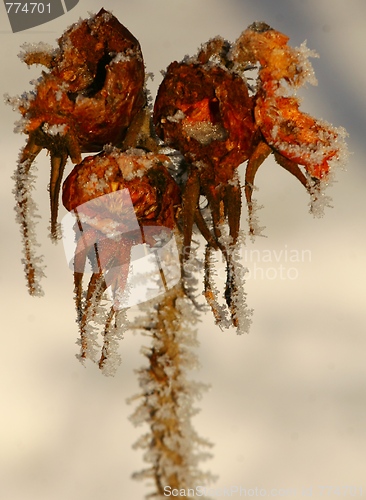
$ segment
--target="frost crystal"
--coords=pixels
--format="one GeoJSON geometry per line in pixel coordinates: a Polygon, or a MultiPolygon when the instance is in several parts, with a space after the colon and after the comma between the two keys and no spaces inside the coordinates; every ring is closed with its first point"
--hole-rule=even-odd
{"type": "Polygon", "coordinates": [[[226,130],[219,124],[214,124],[205,120],[200,122],[192,123],[183,123],[183,129],[188,136],[196,140],[202,144],[207,145],[214,141],[221,140],[225,140],[227,136],[226,130]]]}
{"type": "Polygon", "coordinates": [[[58,135],[62,136],[66,134],[68,127],[66,124],[57,124],[51,125],[46,122],[42,127],[44,132],[51,136],[55,136],[58,135]]]}
{"type": "Polygon", "coordinates": [[[121,155],[117,148],[115,151],[116,153],[115,158],[120,168],[122,173],[125,180],[130,180],[134,178],[143,177],[146,173],[146,171],[159,163],[160,159],[153,153],[147,153],[140,149],[131,148],[121,155]]]}
{"type": "Polygon", "coordinates": [[[107,325],[104,335],[104,343],[102,351],[102,357],[100,361],[102,372],[105,376],[114,376],[121,361],[121,357],[118,352],[119,342],[123,337],[125,331],[127,330],[129,325],[125,311],[118,311],[116,314],[115,321],[110,321],[107,325]]]}
{"type": "MultiPolygon", "coordinates": [[[[43,42],[37,43],[25,43],[21,46],[22,50],[18,55],[18,56],[22,61],[27,63],[28,65],[33,64],[28,61],[30,56],[34,57],[35,55],[48,56],[51,58],[57,54],[57,49],[53,48],[52,46],[48,44],[43,42]]],[[[42,64],[39,60],[37,64],[42,64]]]]}
{"type": "MultiPolygon", "coordinates": [[[[30,103],[35,97],[35,92],[25,92],[20,96],[16,96],[12,97],[8,94],[4,94],[4,99],[6,103],[12,106],[13,111],[16,111],[23,107],[25,110],[29,109],[30,103]]],[[[23,117],[16,121],[15,124],[14,133],[23,133],[27,126],[29,122],[28,118],[23,117]]]]}
{"type": "Polygon", "coordinates": [[[241,232],[237,241],[234,245],[229,235],[221,239],[221,241],[228,255],[228,270],[232,288],[231,293],[231,300],[233,305],[232,309],[234,310],[234,320],[237,325],[237,334],[249,333],[251,323],[252,323],[251,317],[253,313],[253,310],[248,308],[246,299],[247,295],[245,292],[245,281],[244,277],[248,270],[241,263],[241,248],[244,243],[244,236],[241,232]]]}
{"type": "Polygon", "coordinates": [[[257,214],[258,211],[263,208],[263,205],[259,205],[257,201],[258,200],[252,199],[250,206],[248,208],[249,210],[248,223],[250,230],[250,235],[253,242],[256,236],[265,236],[261,233],[266,227],[260,225],[259,218],[257,214]]]}
{"type": "Polygon", "coordinates": [[[174,115],[172,116],[167,116],[167,120],[174,123],[178,123],[186,117],[184,116],[186,116],[184,112],[178,109],[174,115]]]}
{"type": "Polygon", "coordinates": [[[216,266],[217,260],[214,256],[213,249],[207,247],[206,251],[205,264],[205,294],[207,301],[211,308],[213,312],[216,322],[220,328],[228,328],[232,325],[231,321],[228,317],[227,311],[225,306],[220,304],[218,298],[218,294],[219,294],[214,277],[217,276],[216,266]]]}
{"type": "Polygon", "coordinates": [[[306,44],[308,42],[304,41],[300,47],[293,49],[297,52],[299,63],[298,73],[297,78],[299,78],[295,82],[297,86],[301,86],[307,83],[316,86],[318,82],[317,81],[312,65],[309,60],[309,58],[318,58],[319,56],[316,51],[309,49],[306,44]]]}
{"type": "Polygon", "coordinates": [[[116,54],[114,58],[111,60],[110,64],[117,64],[117,63],[129,61],[133,55],[133,54],[123,52],[119,52],[121,53],[116,54]]]}

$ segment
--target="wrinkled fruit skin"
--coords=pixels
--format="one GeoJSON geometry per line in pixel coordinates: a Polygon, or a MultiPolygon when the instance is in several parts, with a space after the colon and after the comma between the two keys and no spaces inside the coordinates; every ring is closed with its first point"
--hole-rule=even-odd
{"type": "Polygon", "coordinates": [[[328,174],[330,169],[329,164],[333,158],[337,157],[338,152],[337,145],[338,132],[326,124],[299,110],[299,104],[297,98],[287,97],[270,97],[262,96],[257,101],[255,111],[256,122],[260,128],[266,142],[279,151],[283,156],[297,164],[303,165],[313,179],[321,179],[328,174]]]}
{"type": "Polygon", "coordinates": [[[271,28],[263,23],[255,23],[246,29],[236,42],[231,54],[237,64],[259,63],[259,85],[255,99],[254,118],[255,124],[260,130],[264,140],[274,152],[278,153],[295,164],[303,166],[312,179],[320,180],[328,175],[330,170],[330,164],[342,155],[342,151],[345,147],[339,130],[322,120],[317,119],[301,111],[299,99],[294,95],[287,95],[290,88],[294,91],[308,82],[316,84],[314,73],[308,57],[317,57],[316,52],[308,50],[305,43],[299,48],[294,48],[288,45],[289,37],[271,28]]]}
{"type": "MultiPolygon", "coordinates": [[[[170,164],[169,158],[164,155],[157,155],[153,153],[137,154],[125,152],[118,152],[111,154],[104,152],[103,153],[85,158],[81,164],[77,165],[66,179],[63,188],[63,203],[66,209],[71,211],[87,202],[122,189],[128,189],[138,221],[141,226],[150,225],[162,225],[171,229],[175,228],[175,213],[180,203],[180,191],[177,185],[168,172],[166,166],[170,164]]],[[[117,206],[110,206],[103,201],[103,207],[101,218],[104,216],[118,219],[119,214],[123,207],[117,206]]]]}
{"type": "Polygon", "coordinates": [[[227,182],[232,176],[235,168],[250,157],[253,146],[253,137],[255,133],[255,126],[253,120],[253,100],[249,97],[246,83],[238,76],[230,73],[219,67],[215,67],[208,69],[198,64],[189,64],[173,62],[168,68],[166,75],[159,89],[154,108],[154,121],[158,135],[169,145],[179,150],[190,161],[201,161],[208,165],[213,165],[218,182],[227,182]]]}
{"type": "MultiPolygon", "coordinates": [[[[113,16],[102,9],[97,15],[90,19],[74,25],[59,38],[59,49],[53,59],[49,62],[50,72],[43,74],[43,78],[37,86],[35,98],[30,101],[28,108],[20,108],[27,122],[24,132],[29,134],[42,126],[64,125],[63,135],[70,133],[77,144],[80,152],[100,151],[106,143],[118,144],[122,141],[131,122],[145,103],[144,82],[144,65],[139,43],[129,31],[113,16]]],[[[32,53],[25,61],[32,64],[32,53]]],[[[81,161],[80,157],[74,153],[75,161],[81,161]]]]}

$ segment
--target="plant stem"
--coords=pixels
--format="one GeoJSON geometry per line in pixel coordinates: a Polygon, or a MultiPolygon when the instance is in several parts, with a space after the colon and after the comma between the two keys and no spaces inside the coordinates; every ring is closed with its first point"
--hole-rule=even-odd
{"type": "Polygon", "coordinates": [[[197,467],[199,461],[209,458],[211,454],[200,451],[201,446],[211,446],[211,444],[197,435],[191,424],[191,417],[198,412],[193,406],[193,401],[206,386],[187,380],[185,374],[186,370],[197,366],[197,358],[190,348],[197,345],[196,332],[188,324],[196,321],[196,314],[185,294],[181,282],[162,296],[155,308],[155,319],[150,311],[146,324],[152,338],[152,346],[143,352],[149,361],[150,365],[139,370],[139,382],[143,392],[140,396],[143,400],[132,417],[136,425],[146,421],[150,427],[150,432],[142,437],[135,445],[147,450],[143,458],[152,466],[135,475],[136,478],[153,478],[157,489],[151,496],[164,499],[164,488],[169,487],[178,490],[192,488],[212,480],[211,474],[201,472],[197,467]]]}

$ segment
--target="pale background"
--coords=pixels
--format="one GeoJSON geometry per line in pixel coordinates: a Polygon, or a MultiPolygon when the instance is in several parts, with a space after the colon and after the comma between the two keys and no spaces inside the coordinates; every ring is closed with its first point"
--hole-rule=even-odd
{"type": "MultiPolygon", "coordinates": [[[[366,487],[366,350],[365,289],[366,276],[365,195],[365,89],[366,3],[362,0],[194,0],[162,0],[106,1],[80,0],[78,6],[61,18],[27,32],[12,34],[2,4],[0,8],[1,93],[15,95],[31,88],[28,82],[39,75],[40,68],[27,69],[17,57],[21,43],[44,41],[52,44],[67,26],[103,6],[113,12],[141,42],[147,69],[156,79],[148,84],[154,95],[161,78],[160,72],[173,60],[195,52],[199,44],[218,34],[232,41],[252,22],[260,19],[290,36],[294,47],[306,40],[321,56],[313,61],[319,84],[304,91],[303,110],[348,129],[351,155],[347,171],[339,172],[338,183],[330,191],[334,205],[320,221],[308,214],[308,196],[297,181],[269,160],[257,176],[257,199],[265,206],[259,213],[266,235],[247,247],[273,251],[310,249],[311,263],[274,262],[266,267],[297,267],[298,279],[251,279],[247,285],[249,307],[256,309],[250,334],[244,337],[216,328],[209,313],[199,328],[201,370],[193,376],[213,386],[198,404],[202,410],[194,422],[198,432],[215,443],[213,459],[201,466],[220,476],[214,487],[237,485],[247,488],[296,488],[300,499],[302,487],[313,487],[313,499],[321,498],[319,485],[366,487]]],[[[13,134],[13,123],[19,116],[1,102],[1,239],[0,308],[2,317],[0,379],[0,497],[5,500],[95,500],[140,499],[150,490],[129,478],[133,472],[144,467],[140,452],[130,448],[144,430],[134,428],[128,419],[133,410],[124,400],[138,391],[134,370],[144,362],[138,349],[147,340],[129,333],[121,344],[123,363],[114,379],[103,377],[92,364],[82,367],[75,358],[77,330],[72,295],[72,276],[66,265],[61,245],[55,247],[47,237],[48,213],[47,185],[50,166],[44,153],[38,162],[39,178],[36,196],[43,218],[37,229],[48,268],[44,299],[28,297],[20,261],[20,235],[14,219],[11,175],[24,137],[13,134]]]]}

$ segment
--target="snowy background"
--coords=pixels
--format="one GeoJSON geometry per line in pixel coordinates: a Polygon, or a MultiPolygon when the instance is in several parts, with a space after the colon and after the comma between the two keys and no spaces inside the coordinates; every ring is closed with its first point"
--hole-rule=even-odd
{"type": "MultiPolygon", "coordinates": [[[[338,172],[338,183],[329,190],[334,205],[321,220],[308,215],[308,196],[297,180],[268,159],[256,178],[258,202],[265,207],[258,213],[266,236],[247,246],[252,274],[247,284],[249,306],[255,309],[250,335],[237,336],[234,331],[221,332],[207,313],[199,328],[201,370],[193,377],[213,386],[198,404],[202,410],[193,422],[199,433],[214,442],[213,459],[201,466],[220,476],[214,487],[266,488],[268,496],[272,488],[296,489],[287,498],[302,497],[302,488],[312,488],[312,499],[322,498],[320,486],[366,487],[366,322],[365,318],[366,248],[365,98],[366,74],[364,61],[366,5],[363,0],[162,0],[106,1],[83,0],[65,16],[28,31],[13,35],[2,4],[0,10],[1,95],[6,92],[15,95],[31,88],[28,82],[39,75],[40,67],[28,69],[17,57],[21,43],[42,41],[52,43],[73,22],[105,6],[140,40],[148,72],[156,74],[149,86],[154,95],[161,79],[160,70],[187,54],[193,54],[201,43],[218,34],[232,41],[252,22],[260,19],[290,36],[290,44],[298,47],[305,39],[321,58],[312,60],[319,85],[302,90],[304,111],[348,129],[351,155],[347,171],[338,172]],[[304,262],[291,262],[288,256],[307,250],[304,262]],[[259,256],[270,256],[271,262],[260,262],[250,251],[256,249],[259,256]]],[[[104,378],[91,363],[85,369],[75,360],[77,329],[72,294],[72,275],[65,262],[62,245],[54,246],[47,237],[49,160],[44,152],[37,162],[39,178],[35,196],[43,217],[37,228],[47,266],[47,279],[43,283],[46,295],[41,299],[28,297],[23,273],[19,230],[14,220],[11,176],[25,137],[13,134],[13,123],[19,116],[1,102],[0,120],[1,170],[1,244],[0,275],[1,347],[0,380],[0,497],[6,500],[93,500],[142,499],[149,489],[129,477],[144,467],[141,452],[132,450],[132,445],[144,430],[134,428],[128,418],[135,407],[126,405],[125,399],[138,391],[134,372],[144,361],[139,349],[147,341],[139,335],[128,334],[121,344],[123,362],[115,378],[104,378]]]]}

